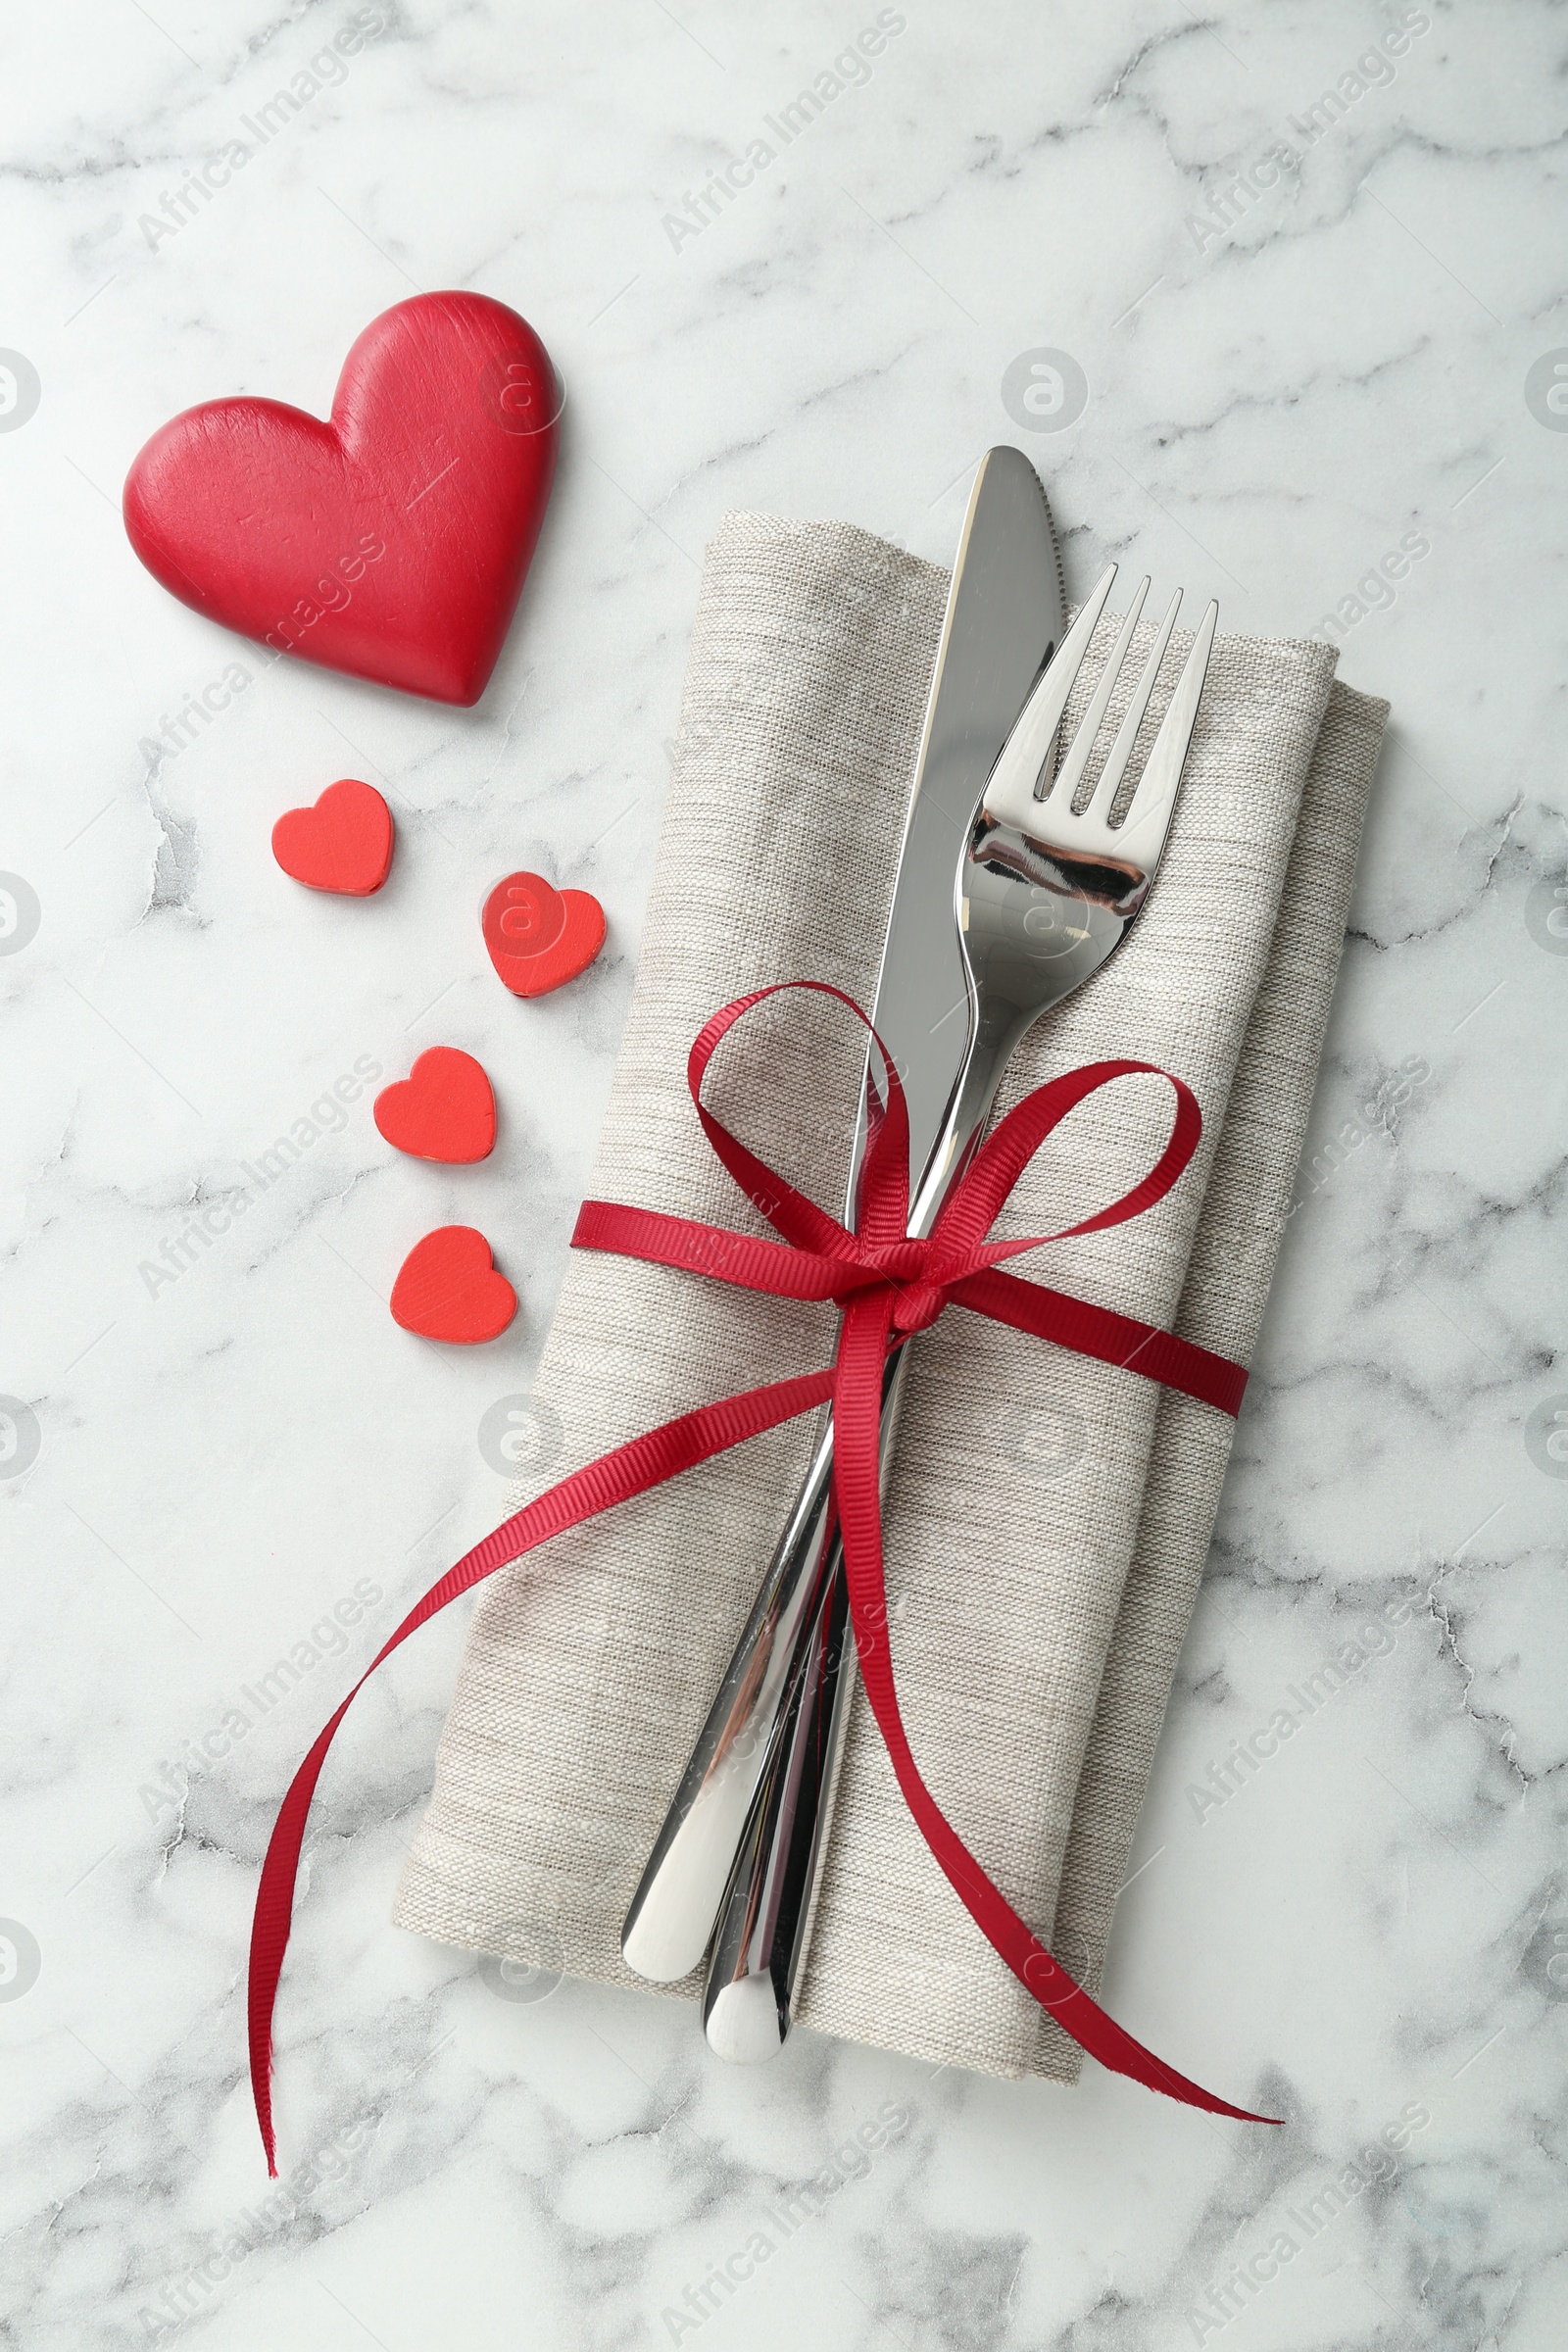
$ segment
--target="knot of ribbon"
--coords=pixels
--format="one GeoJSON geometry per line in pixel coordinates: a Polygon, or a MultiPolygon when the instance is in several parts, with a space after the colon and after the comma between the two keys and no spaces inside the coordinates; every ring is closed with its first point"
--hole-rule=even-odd
{"type": "Polygon", "coordinates": [[[902,1082],[882,1044],[885,1095],[873,1088],[854,1231],[834,1219],[757,1157],[702,1102],[702,1081],[720,1041],[756,1004],[792,988],[834,997],[877,1037],[855,1000],[822,981],[794,981],[757,990],[719,1009],[697,1036],[686,1074],[701,1127],[718,1158],[780,1239],[775,1241],[623,1203],[584,1200],[571,1246],[638,1257],[782,1298],[833,1303],[843,1317],[831,1366],[745,1391],[667,1421],[573,1472],[511,1517],[455,1564],[404,1618],[330,1719],[299,1768],[280,1807],[262,1869],[252,1932],[248,1999],[251,2084],[270,2170],[276,2174],[270,2084],[272,2016],[291,1921],[298,1866],[313,1792],[336,1730],[365,1680],[421,1624],[489,1575],[556,1536],[764,1431],[831,1402],[834,1443],[834,1491],[860,1679],[902,1793],[935,1860],[984,1936],[1033,1998],[1102,2064],[1186,2104],[1242,2121],[1274,2122],[1233,2105],[1181,2075],[1120,2028],[1050,1954],[957,1837],[920,1776],[902,1720],[889,1645],[879,1493],[881,1385],[888,1353],[955,1305],[1173,1388],[1235,1416],[1247,1382],[1244,1367],[1146,1323],[1000,1270],[1002,1260],[1056,1242],[1139,1217],[1167,1194],[1190,1162],[1202,1131],[1199,1103],[1184,1082],[1145,1061],[1112,1058],[1084,1065],[1035,1089],[1001,1121],[949,1191],[927,1238],[909,1236],[908,1120],[902,1082]],[[1055,1233],[999,1242],[988,1238],[1002,1207],[1038,1149],[1073,1108],[1105,1086],[1133,1074],[1164,1078],[1175,1094],[1171,1138],[1146,1175],[1112,1203],[1055,1233]]]}

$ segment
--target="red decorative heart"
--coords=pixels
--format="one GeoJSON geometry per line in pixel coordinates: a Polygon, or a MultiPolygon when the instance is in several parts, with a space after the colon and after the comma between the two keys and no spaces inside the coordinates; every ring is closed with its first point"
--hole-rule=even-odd
{"type": "Polygon", "coordinates": [[[274,858],[284,872],[312,889],[342,895],[370,896],[382,886],[390,868],[395,830],[388,805],[376,789],[362,781],[346,778],[326,787],[314,806],[288,810],[275,822],[270,839],[274,858]]]}
{"type": "Polygon", "coordinates": [[[474,1345],[494,1339],[510,1325],[517,1310],[517,1298],[510,1283],[494,1266],[491,1249],[483,1234],[470,1226],[453,1225],[434,1230],[414,1247],[398,1274],[390,1301],[393,1318],[404,1329],[436,1341],[474,1345]]]}
{"type": "Polygon", "coordinates": [[[373,1100],[373,1120],[380,1134],[398,1151],[429,1160],[455,1164],[475,1162],[489,1155],[496,1133],[496,1106],[492,1087],[483,1066],[467,1053],[448,1047],[432,1047],[418,1055],[408,1078],[384,1088],[373,1100]]]}
{"type": "Polygon", "coordinates": [[[313,662],[446,703],[472,706],[483,692],[509,629],[548,502],[556,456],[559,402],[553,367],[539,338],[516,313],[481,295],[448,291],[411,298],[373,320],[348,353],[327,421],[270,399],[237,398],[204,403],[172,418],[140,450],[124,485],[124,525],[137,556],[171,593],[209,618],[313,662]]]}
{"type": "Polygon", "coordinates": [[[522,997],[536,997],[560,987],[587,968],[599,952],[607,932],[603,908],[593,894],[572,889],[558,893],[543,877],[519,870],[497,884],[485,901],[482,915],[483,939],[496,970],[508,989],[522,997]]]}

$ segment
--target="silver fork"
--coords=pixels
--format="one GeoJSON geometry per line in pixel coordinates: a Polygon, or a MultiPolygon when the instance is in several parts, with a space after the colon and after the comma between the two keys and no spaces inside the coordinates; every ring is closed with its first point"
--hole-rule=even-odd
{"type": "MultiPolygon", "coordinates": [[[[832,1433],[823,1440],[628,1913],[621,1944],[629,1965],[658,1981],[673,1981],[697,1965],[712,1930],[715,1870],[729,1869],[703,2006],[707,2035],[719,2054],[742,2060],[775,2053],[789,2031],[792,1994],[808,1941],[854,1668],[832,1490],[832,1433]],[[748,1808],[736,1849],[738,1808],[748,1808]]],[[[1073,811],[1151,582],[1142,581],[1100,680],[1053,780],[1050,758],[1071,693],[1116,573],[1108,567],[1034,689],[996,763],[956,865],[953,905],[970,996],[970,1043],[951,1109],[913,1196],[908,1231],[923,1237],[979,1143],[1009,1056],[1033,1020],[1094,975],[1127,935],[1158,867],[1202,691],[1218,606],[1207,607],[1123,822],[1109,821],[1165,653],[1182,596],[1172,598],[1086,808],[1073,811]]],[[[906,1344],[890,1356],[883,1383],[882,1466],[885,1480],[908,1358],[906,1344]]]]}

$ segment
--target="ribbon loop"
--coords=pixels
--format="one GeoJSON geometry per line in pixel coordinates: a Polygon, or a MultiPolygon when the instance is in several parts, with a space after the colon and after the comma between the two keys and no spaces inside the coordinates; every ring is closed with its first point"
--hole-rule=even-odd
{"type": "Polygon", "coordinates": [[[1248,1376],[1242,1367],[1147,1324],[1000,1271],[1004,1258],[1137,1217],[1166,1195],[1191,1160],[1202,1131],[1198,1101],[1181,1081],[1148,1063],[1114,1059],[1088,1064],[1036,1089],[1002,1121],[946,1200],[929,1239],[908,1236],[908,1123],[900,1075],[865,1013],[842,990],[809,980],[762,988],[719,1009],[693,1042],[686,1074],[700,1123],[716,1155],[780,1239],[776,1242],[619,1203],[584,1201],[572,1246],[634,1256],[775,1297],[835,1304],[842,1316],[835,1361],[827,1369],[740,1393],[662,1424],[564,1478],[473,1547],[409,1613],[332,1717],[295,1776],[274,1824],[260,1881],[251,1943],[249,2015],[252,2090],[270,2169],[276,2173],[270,2098],[271,2027],[310,1800],[336,1729],[363,1681],[418,1627],[483,1578],[564,1532],[832,1398],[835,1483],[854,1633],[867,1698],[903,1794],[934,1858],[990,1943],[1035,1998],[1101,2063],[1185,2103],[1242,2121],[1274,2121],[1232,2105],[1177,2073],[1114,2023],[1052,1956],[963,1845],[919,1776],[902,1720],[889,1646],[879,1494],[880,1376],[891,1345],[932,1324],[950,1303],[1187,1393],[1234,1416],[1248,1376]],[[853,1233],[768,1168],[701,1101],[703,1078],[719,1043],[751,1008],[791,987],[814,991],[843,1003],[867,1029],[883,1059],[886,1095],[871,1087],[857,1230],[853,1233]],[[1056,1234],[997,1244],[986,1237],[1033,1153],[1072,1108],[1102,1087],[1131,1074],[1164,1077],[1177,1097],[1171,1136],[1152,1169],[1115,1202],[1056,1234]]]}

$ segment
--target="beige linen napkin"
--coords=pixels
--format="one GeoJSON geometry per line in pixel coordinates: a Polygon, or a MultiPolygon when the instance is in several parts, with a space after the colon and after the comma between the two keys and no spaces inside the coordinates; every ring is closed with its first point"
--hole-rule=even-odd
{"type": "MultiPolygon", "coordinates": [[[[1010,1902],[1094,1982],[1218,1499],[1233,1423],[1192,1400],[953,1309],[915,1344],[886,1521],[894,1659],[911,1743],[935,1795],[1010,1902]]],[[[870,1004],[947,576],[855,527],[730,515],[707,558],[642,957],[591,1188],[598,1196],[766,1232],[702,1140],[683,1083],[690,1039],[717,1004],[773,978],[821,977],[870,1004]]],[[[1255,1336],[1302,1134],[1346,917],[1359,825],[1387,708],[1334,686],[1332,648],[1220,636],[1160,879],[1126,950],[1041,1023],[1013,1061],[1000,1108],[1056,1072],[1110,1054],[1148,1059],[1185,1078],[1200,1102],[1204,1140],[1174,1192],[1134,1223],[1014,1259],[1012,1267],[1245,1359],[1255,1336]]],[[[620,1921],[818,1434],[808,1422],[762,1437],[500,1572],[481,1598],[438,1759],[435,1793],[404,1870],[396,1923],[462,1945],[558,1960],[571,1973],[639,1985],[619,1958],[620,1921]]],[[[856,1699],[833,1840],[798,2016],[820,2030],[995,2073],[1072,2075],[1078,2055],[985,1944],[913,1830],[864,1704],[856,1699]]],[[[830,1308],[768,1300],[675,1271],[585,1252],[571,1257],[536,1386],[564,1428],[564,1455],[512,1504],[613,1445],[702,1401],[829,1361],[837,1319],[830,1308]]],[[[850,1019],[815,998],[767,1004],[726,1044],[710,1079],[712,1105],[776,1167],[838,1214],[862,1049],[850,1019]]],[[[1170,1126],[1169,1087],[1140,1078],[1103,1091],[1072,1115],[1019,1183],[998,1233],[1056,1230],[1125,1190],[1156,1156],[1170,1126]]],[[[1104,622],[1077,686],[1069,730],[1111,645],[1104,622]]]]}

